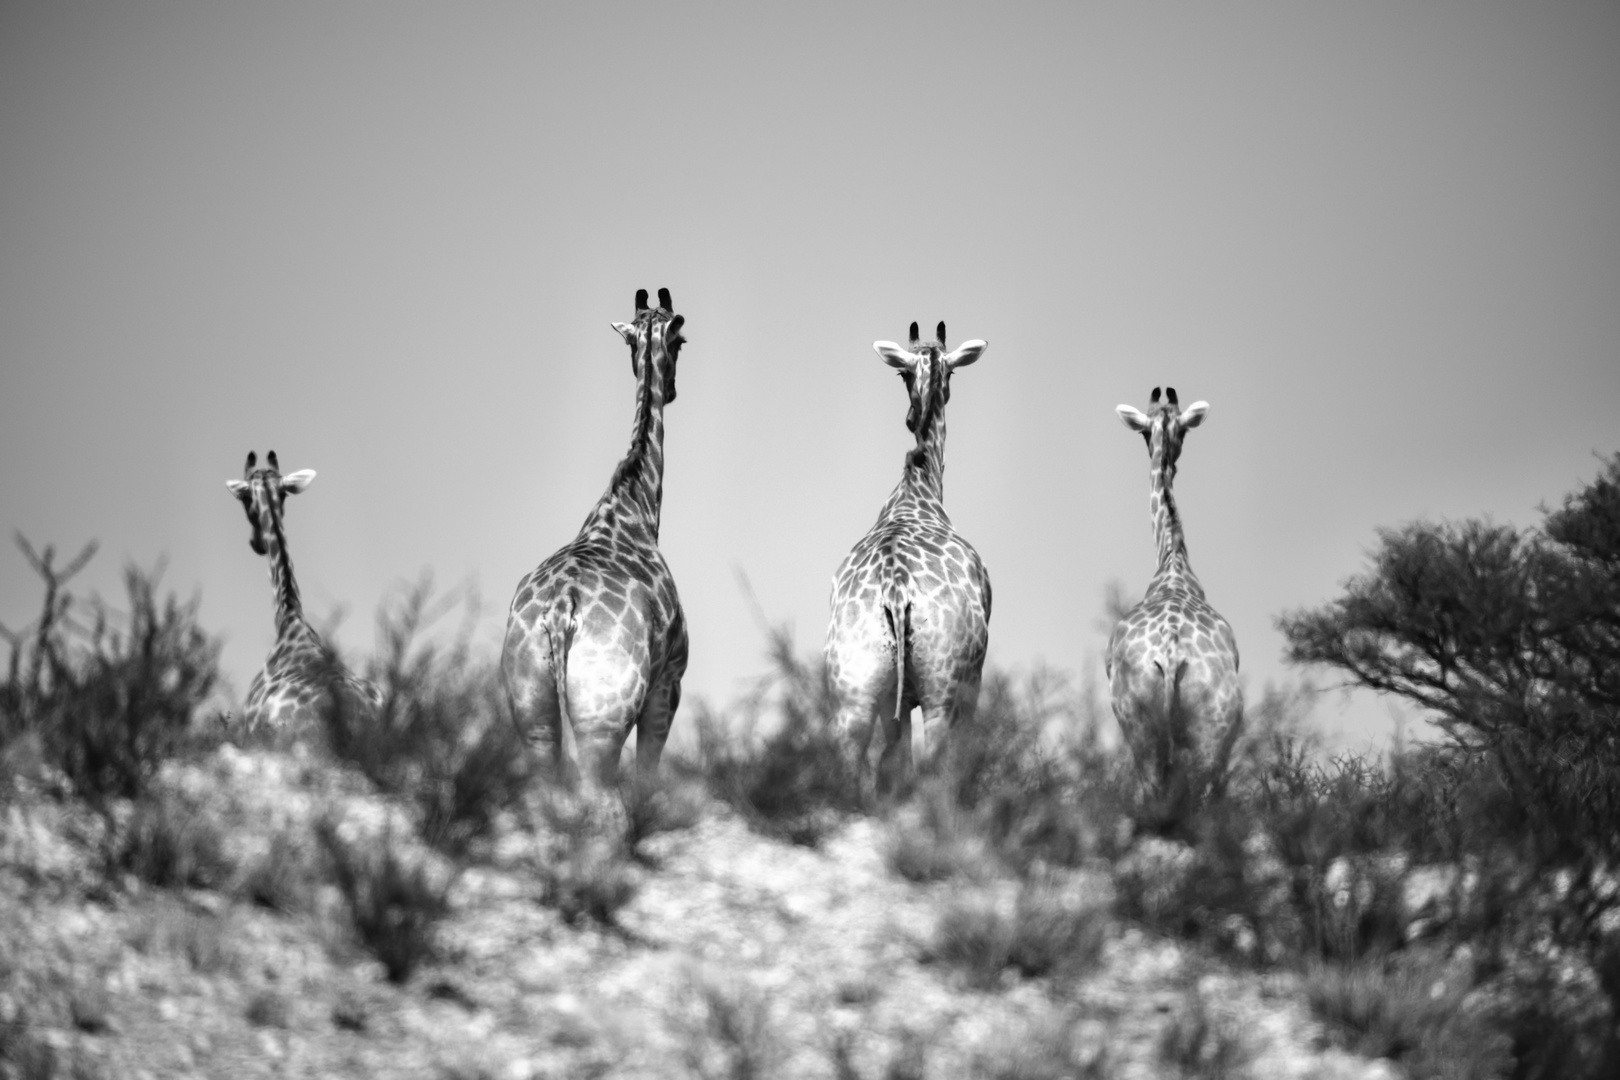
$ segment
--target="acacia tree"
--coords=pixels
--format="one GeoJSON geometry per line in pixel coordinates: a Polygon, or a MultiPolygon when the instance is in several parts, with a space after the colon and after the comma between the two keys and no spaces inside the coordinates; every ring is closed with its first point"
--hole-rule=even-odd
{"type": "Polygon", "coordinates": [[[1459,752],[1487,756],[1500,766],[1503,779],[1528,813],[1546,815],[1566,834],[1541,839],[1602,847],[1609,856],[1620,850],[1620,635],[1620,454],[1591,485],[1571,495],[1536,528],[1523,531],[1478,521],[1449,524],[1416,523],[1382,533],[1369,570],[1348,580],[1342,597],[1318,609],[1288,613],[1279,620],[1291,660],[1337,667],[1359,685],[1400,696],[1428,710],[1459,752]]]}
{"type": "Polygon", "coordinates": [[[1346,674],[1351,683],[1399,696],[1425,709],[1448,738],[1449,748],[1430,758],[1465,780],[1450,785],[1448,799],[1462,792],[1463,847],[1484,855],[1507,855],[1541,881],[1554,872],[1566,885],[1552,921],[1562,940],[1587,946],[1613,1000],[1620,1004],[1620,960],[1602,930],[1603,921],[1620,903],[1612,878],[1620,864],[1620,455],[1615,455],[1591,484],[1569,496],[1536,527],[1525,530],[1474,520],[1453,524],[1416,523],[1381,532],[1368,569],[1347,581],[1341,597],[1317,609],[1291,612],[1278,619],[1292,661],[1327,665],[1346,674]]]}

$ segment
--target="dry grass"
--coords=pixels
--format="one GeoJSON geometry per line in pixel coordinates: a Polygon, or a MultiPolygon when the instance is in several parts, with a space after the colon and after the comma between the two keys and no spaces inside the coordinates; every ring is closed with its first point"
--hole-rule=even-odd
{"type": "Polygon", "coordinates": [[[692,1010],[679,1018],[676,1025],[686,1033],[681,1051],[682,1064],[699,1080],[767,1080],[781,1075],[779,1070],[786,1058],[786,1050],[774,1028],[767,998],[746,984],[727,984],[708,974],[694,972],[690,979],[688,997],[692,1010]]]}
{"type": "Polygon", "coordinates": [[[309,910],[318,882],[318,869],[315,865],[309,838],[300,838],[290,831],[282,830],[274,834],[266,852],[247,866],[237,887],[237,894],[259,906],[284,913],[309,910]]]}
{"type": "Polygon", "coordinates": [[[1512,1059],[1507,1038],[1468,1009],[1466,999],[1473,979],[1433,963],[1416,959],[1395,964],[1366,960],[1345,964],[1325,963],[1306,969],[1305,995],[1319,1017],[1330,1024],[1349,1050],[1366,1056],[1388,1058],[1399,1063],[1414,1080],[1469,1080],[1508,1075],[1512,1059]]]}
{"type": "Polygon", "coordinates": [[[1230,1023],[1221,1020],[1212,1014],[1202,993],[1191,987],[1161,1033],[1158,1050],[1160,1061],[1177,1075],[1192,1080],[1235,1080],[1246,1075],[1247,1064],[1251,1057],[1240,1030],[1230,1023]]]}
{"type": "Polygon", "coordinates": [[[220,826],[175,794],[161,788],[150,791],[135,804],[112,858],[113,866],[158,887],[188,887],[218,889],[227,886],[236,870],[220,826]]]}
{"type": "Polygon", "coordinates": [[[950,901],[939,918],[928,959],[961,967],[971,985],[984,989],[997,988],[1008,970],[1025,977],[1078,974],[1095,966],[1108,934],[1109,918],[1105,910],[1078,904],[1049,887],[1025,884],[1009,906],[989,894],[971,895],[950,901]]]}
{"type": "Polygon", "coordinates": [[[974,1080],[1111,1080],[1117,1073],[1109,1057],[1105,1041],[1087,1038],[1080,1016],[1071,1013],[1036,1019],[1002,1035],[974,1061],[971,1074],[974,1080]]]}
{"type": "Polygon", "coordinates": [[[588,920],[604,926],[617,927],[618,912],[636,896],[638,881],[624,833],[624,807],[606,793],[578,794],[556,791],[543,793],[538,801],[542,827],[536,871],[541,887],[540,902],[556,910],[570,926],[588,920]]]}
{"type": "Polygon", "coordinates": [[[128,944],[142,954],[151,955],[169,954],[183,957],[193,971],[205,974],[233,969],[237,957],[230,945],[225,920],[218,916],[203,914],[173,901],[164,901],[144,911],[130,926],[125,937],[128,944]]]}

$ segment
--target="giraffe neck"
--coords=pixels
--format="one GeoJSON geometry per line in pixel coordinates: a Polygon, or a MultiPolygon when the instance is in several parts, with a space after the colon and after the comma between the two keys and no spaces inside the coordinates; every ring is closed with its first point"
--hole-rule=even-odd
{"type": "Polygon", "coordinates": [[[278,639],[287,637],[290,633],[306,628],[302,612],[301,599],[288,552],[279,514],[267,508],[263,513],[261,529],[267,545],[267,555],[275,603],[275,614],[278,639]]]}
{"type": "Polygon", "coordinates": [[[1158,557],[1158,568],[1154,580],[1154,585],[1180,581],[1201,592],[1190,566],[1182,525],[1173,494],[1175,465],[1155,461],[1150,476],[1151,485],[1150,507],[1158,557]]]}
{"type": "Polygon", "coordinates": [[[582,531],[607,526],[620,534],[642,532],[654,544],[658,541],[661,514],[664,434],[662,375],[651,362],[644,365],[644,376],[639,385],[630,448],[616,468],[608,490],[589,516],[582,531]]]}
{"type": "Polygon", "coordinates": [[[943,480],[946,433],[945,413],[942,405],[936,407],[929,416],[917,445],[906,457],[901,480],[885,506],[881,517],[888,517],[904,511],[920,512],[948,520],[943,504],[943,480]]]}

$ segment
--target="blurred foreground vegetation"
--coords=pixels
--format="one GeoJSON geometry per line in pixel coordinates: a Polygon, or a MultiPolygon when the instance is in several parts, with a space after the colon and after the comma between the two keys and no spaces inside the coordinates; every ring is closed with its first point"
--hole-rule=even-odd
{"type": "MultiPolygon", "coordinates": [[[[897,800],[878,801],[831,725],[833,702],[820,662],[799,657],[785,632],[769,636],[769,674],[730,709],[690,708],[680,719],[700,732],[695,757],[667,757],[664,782],[602,806],[549,790],[533,775],[489,662],[472,654],[465,634],[437,644],[425,630],[454,606],[420,584],[379,614],[379,654],[363,667],[384,693],[380,710],[360,712],[336,696],[323,730],[289,741],[271,732],[249,737],[230,718],[204,712],[219,681],[217,640],[196,624],[196,604],[161,595],[159,570],[126,569],[123,607],[75,597],[68,586],[95,548],[65,562],[18,539],[45,588],[40,618],[5,635],[11,652],[0,694],[0,800],[82,804],[91,811],[99,877],[82,885],[88,895],[112,895],[138,881],[157,888],[213,890],[278,912],[327,912],[401,984],[435,957],[456,880],[517,831],[531,838],[539,899],[571,924],[611,927],[658,861],[651,838],[690,827],[724,803],[760,833],[796,845],[820,846],[856,817],[883,823],[890,869],[909,881],[1011,882],[1013,904],[947,898],[928,953],[980,989],[1086,972],[1119,921],[1178,938],[1238,965],[1293,973],[1315,1012],[1347,1048],[1396,1061],[1412,1077],[1616,1077],[1620,1064],[1620,457],[1528,531],[1481,523],[1415,524],[1382,533],[1369,567],[1332,603],[1280,619],[1293,659],[1415,703],[1436,719],[1441,739],[1373,754],[1324,756],[1307,727],[1308,689],[1269,689],[1253,702],[1225,799],[1174,818],[1139,790],[1094,681],[1075,686],[1057,673],[986,674],[978,721],[897,800]],[[301,818],[252,804],[253,781],[273,767],[293,768],[316,795],[301,818]],[[1101,874],[1112,885],[1112,907],[1076,906],[1065,874],[1101,874]],[[336,808],[357,792],[384,808],[369,818],[336,808]]],[[[1167,1075],[1242,1075],[1240,1037],[1212,1028],[1194,1001],[1161,1047],[1167,1075]]],[[[757,1024],[705,990],[720,1049],[693,1049],[692,1062],[770,1060],[757,1024]]],[[[49,1049],[0,1017],[0,1076],[68,1075],[49,1049]]],[[[982,1075],[1106,1075],[1101,1064],[1071,1062],[1063,1033],[1018,1050],[1046,1058],[982,1075]]]]}

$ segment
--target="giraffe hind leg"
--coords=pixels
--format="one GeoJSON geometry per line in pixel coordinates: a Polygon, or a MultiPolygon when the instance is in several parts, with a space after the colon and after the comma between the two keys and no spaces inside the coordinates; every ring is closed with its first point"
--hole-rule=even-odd
{"type": "Polygon", "coordinates": [[[571,785],[577,780],[565,743],[564,719],[551,657],[543,634],[538,637],[513,643],[510,639],[502,657],[502,674],[512,718],[523,740],[543,770],[561,783],[571,785]]]}
{"type": "Polygon", "coordinates": [[[665,680],[653,687],[636,721],[636,769],[638,782],[649,785],[656,782],[661,758],[681,695],[679,678],[665,676],[665,680]]]}
{"type": "MultiPolygon", "coordinates": [[[[884,742],[878,765],[877,794],[881,797],[887,797],[897,793],[904,782],[912,775],[914,765],[912,741],[911,701],[903,700],[899,708],[885,707],[879,715],[884,734],[884,742]]],[[[886,707],[891,702],[883,702],[886,707]]]]}
{"type": "MultiPolygon", "coordinates": [[[[625,743],[659,688],[651,680],[646,655],[612,645],[606,647],[582,646],[577,638],[568,654],[567,704],[569,725],[574,740],[580,774],[591,784],[609,788],[617,783],[620,758],[625,743]]],[[[667,735],[667,718],[662,727],[667,735]]]]}

